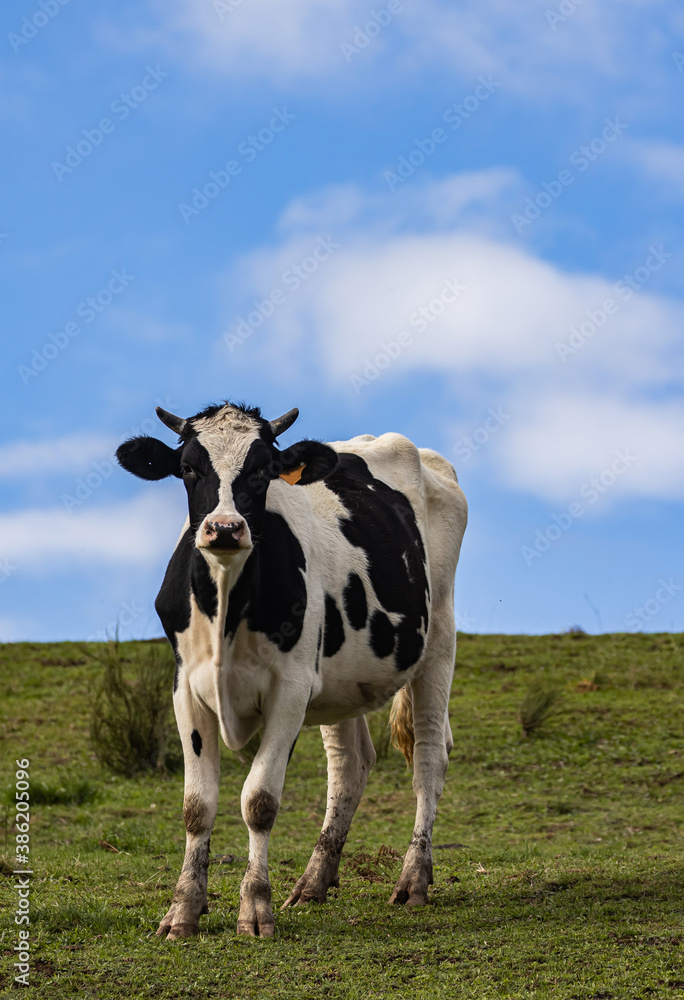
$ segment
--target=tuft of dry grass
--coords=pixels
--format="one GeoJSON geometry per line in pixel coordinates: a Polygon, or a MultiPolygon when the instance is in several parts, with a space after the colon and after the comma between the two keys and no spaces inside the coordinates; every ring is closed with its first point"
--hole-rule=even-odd
{"type": "Polygon", "coordinates": [[[134,661],[132,678],[124,677],[124,664],[118,640],[110,640],[94,652],[84,647],[84,653],[102,666],[102,680],[93,700],[90,733],[94,753],[102,766],[115,774],[130,777],[145,770],[174,771],[182,764],[182,752],[172,711],[171,691],[174,669],[173,659],[168,648],[149,644],[144,654],[134,661]]]}
{"type": "Polygon", "coordinates": [[[559,705],[561,698],[560,693],[557,688],[552,687],[542,681],[538,681],[529,688],[521,704],[518,715],[524,737],[528,738],[539,734],[548,727],[552,721],[556,721],[562,710],[559,705]]]}
{"type": "Polygon", "coordinates": [[[395,849],[383,844],[376,853],[369,852],[363,849],[358,850],[351,855],[344,857],[344,874],[352,878],[379,884],[392,881],[396,877],[398,865],[403,856],[395,849]]]}

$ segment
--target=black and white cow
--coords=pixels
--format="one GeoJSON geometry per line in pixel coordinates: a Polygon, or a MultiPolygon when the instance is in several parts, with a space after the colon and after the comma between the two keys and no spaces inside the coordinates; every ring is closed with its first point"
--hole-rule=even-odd
{"type": "Polygon", "coordinates": [[[328,887],[338,884],[339,858],[375,756],[364,715],[393,699],[393,737],[413,766],[417,811],[413,837],[390,903],[425,904],[432,877],[431,834],[452,744],[447,708],[455,654],[454,577],[468,509],[452,466],[435,451],[417,448],[400,434],[366,435],[328,445],[307,439],[280,451],[275,441],[298,417],[296,408],[274,422],[263,419],[259,410],[225,403],[184,420],[157,407],[157,415],[181,440],[175,449],[152,437],[136,437],[122,444],[116,455],[123,468],[144,479],[181,478],[187,490],[189,515],[166,572],[155,606],[175,653],[174,707],[184,750],[186,853],[173,900],[157,931],[172,940],[198,933],[200,915],[207,912],[207,863],[219,788],[219,732],[229,748],[239,751],[260,728],[263,736],[241,795],[242,814],[249,831],[249,860],[241,888],[238,933],[271,937],[275,931],[267,863],[269,836],[277,815],[288,761],[302,725],[320,725],[328,760],[328,798],[324,824],[310,861],[284,906],[326,899],[328,887]]]}

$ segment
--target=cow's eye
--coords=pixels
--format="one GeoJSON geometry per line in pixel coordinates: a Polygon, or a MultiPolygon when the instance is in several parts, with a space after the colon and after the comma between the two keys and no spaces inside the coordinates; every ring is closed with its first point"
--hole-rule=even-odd
{"type": "Polygon", "coordinates": [[[194,469],[190,466],[186,464],[181,464],[181,473],[184,479],[197,479],[197,474],[194,469]]]}

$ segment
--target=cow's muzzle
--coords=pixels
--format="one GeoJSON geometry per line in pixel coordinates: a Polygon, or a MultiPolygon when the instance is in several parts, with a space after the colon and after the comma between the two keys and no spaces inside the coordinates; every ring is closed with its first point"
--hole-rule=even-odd
{"type": "Polygon", "coordinates": [[[251,544],[246,523],[243,518],[233,517],[216,516],[205,520],[200,528],[197,540],[197,547],[219,551],[227,551],[248,548],[251,544]]]}

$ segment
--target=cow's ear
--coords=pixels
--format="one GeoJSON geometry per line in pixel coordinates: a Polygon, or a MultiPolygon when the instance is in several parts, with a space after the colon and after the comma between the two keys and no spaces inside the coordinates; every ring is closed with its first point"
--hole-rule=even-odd
{"type": "Polygon", "coordinates": [[[142,479],[149,480],[160,480],[173,475],[181,479],[180,464],[181,446],[175,450],[159,440],[149,436],[140,436],[129,439],[117,449],[116,456],[119,463],[123,468],[142,479]]]}
{"type": "Polygon", "coordinates": [[[334,471],[338,463],[338,455],[331,447],[320,442],[307,440],[303,440],[280,453],[278,465],[283,469],[278,473],[280,477],[291,484],[305,485],[323,479],[334,471]]]}

